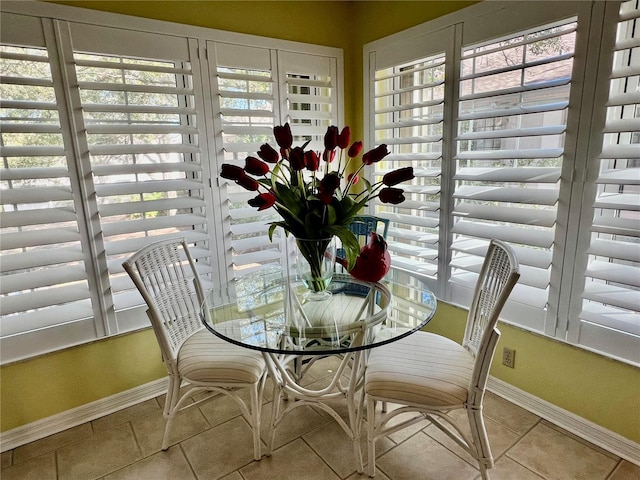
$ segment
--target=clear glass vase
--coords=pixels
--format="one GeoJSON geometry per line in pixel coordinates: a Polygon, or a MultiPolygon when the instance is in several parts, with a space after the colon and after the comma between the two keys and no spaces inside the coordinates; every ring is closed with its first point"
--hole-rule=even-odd
{"type": "Polygon", "coordinates": [[[331,292],[327,290],[335,271],[337,243],[335,235],[331,238],[315,239],[309,239],[295,238],[294,259],[297,275],[309,291],[304,297],[306,300],[321,300],[331,296],[331,292]]]}

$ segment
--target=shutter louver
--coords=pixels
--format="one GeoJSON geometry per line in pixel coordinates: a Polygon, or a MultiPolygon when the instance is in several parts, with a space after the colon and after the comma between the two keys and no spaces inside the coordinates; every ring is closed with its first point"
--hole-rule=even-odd
{"type": "Polygon", "coordinates": [[[594,327],[617,333],[613,354],[632,359],[635,363],[640,363],[640,353],[636,345],[640,337],[640,96],[640,8],[636,0],[622,4],[609,87],[609,94],[603,146],[599,159],[599,172],[596,182],[596,192],[591,229],[591,237],[580,321],[580,337],[576,340],[589,345],[588,331],[594,327]]]}
{"type": "Polygon", "coordinates": [[[210,268],[209,248],[202,248],[209,240],[205,210],[204,184],[193,85],[191,64],[186,58],[179,61],[155,60],[74,52],[76,72],[102,231],[116,310],[139,304],[140,298],[121,266],[124,259],[149,242],[168,237],[183,236],[190,244],[204,276],[210,268]]]}
{"type": "MultiPolygon", "coordinates": [[[[4,45],[0,49],[0,89],[1,94],[0,153],[3,163],[0,169],[0,218],[2,275],[0,284],[1,296],[0,306],[3,339],[40,330],[63,322],[70,323],[93,318],[93,313],[82,246],[75,201],[61,125],[61,115],[57,105],[62,103],[56,96],[47,49],[42,48],[14,47],[4,45]]],[[[13,355],[12,349],[7,347],[6,355],[13,355]]]]}
{"type": "Polygon", "coordinates": [[[387,240],[393,266],[434,278],[438,276],[438,258],[440,217],[440,181],[442,154],[444,91],[444,53],[406,63],[376,70],[375,74],[373,103],[374,107],[375,145],[387,144],[390,154],[375,165],[374,180],[378,181],[387,172],[398,168],[413,166],[415,179],[402,184],[406,200],[398,205],[375,203],[375,215],[391,220],[387,240]]]}
{"type": "Polygon", "coordinates": [[[510,298],[543,311],[547,305],[565,134],[576,26],[575,21],[567,20],[496,41],[463,47],[462,55],[455,160],[451,282],[472,291],[490,238],[499,238],[512,244],[520,259],[522,275],[510,298]]]}

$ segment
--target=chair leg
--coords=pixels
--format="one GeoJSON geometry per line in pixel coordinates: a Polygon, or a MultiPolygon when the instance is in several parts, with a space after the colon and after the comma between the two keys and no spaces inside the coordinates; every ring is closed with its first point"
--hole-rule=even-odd
{"type": "Polygon", "coordinates": [[[261,415],[262,399],[259,390],[259,382],[250,387],[251,401],[251,425],[253,437],[254,457],[255,460],[260,460],[262,456],[261,451],[260,426],[261,422],[261,415]]]}
{"type": "Polygon", "coordinates": [[[267,445],[265,455],[267,456],[271,456],[273,450],[273,446],[275,438],[275,431],[277,424],[282,400],[283,402],[283,392],[281,387],[274,381],[274,385],[272,397],[272,408],[271,417],[267,433],[267,445]]]}
{"type": "Polygon", "coordinates": [[[489,480],[488,469],[493,467],[493,459],[481,407],[477,408],[467,408],[467,413],[470,425],[471,435],[474,445],[476,454],[475,457],[478,462],[482,480],[489,480]]]}
{"type": "Polygon", "coordinates": [[[181,381],[180,375],[173,375],[169,374],[169,383],[165,399],[165,403],[163,411],[163,415],[166,419],[166,423],[162,443],[162,450],[166,450],[168,447],[169,436],[175,414],[177,410],[176,406],[177,406],[181,381]]]}
{"type": "Polygon", "coordinates": [[[367,402],[367,434],[368,456],[368,474],[370,477],[374,477],[376,472],[375,461],[376,456],[375,447],[376,442],[375,433],[375,413],[376,403],[374,399],[368,397],[367,402]]]}

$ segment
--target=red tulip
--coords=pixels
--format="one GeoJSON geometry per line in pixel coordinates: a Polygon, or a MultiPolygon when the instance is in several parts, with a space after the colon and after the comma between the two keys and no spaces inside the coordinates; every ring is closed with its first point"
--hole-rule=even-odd
{"type": "Polygon", "coordinates": [[[293,138],[290,127],[289,123],[285,123],[285,126],[274,126],[274,134],[277,144],[282,148],[287,149],[291,148],[293,142],[293,138]]]}
{"type": "Polygon", "coordinates": [[[336,155],[336,151],[335,150],[331,150],[325,149],[323,153],[323,160],[328,163],[330,163],[334,160],[336,155]]]}
{"type": "Polygon", "coordinates": [[[221,167],[220,176],[223,178],[236,181],[246,176],[245,171],[241,167],[229,164],[223,164],[221,167]]]}
{"type": "Polygon", "coordinates": [[[350,128],[349,126],[345,126],[340,133],[338,137],[337,144],[339,148],[344,149],[348,147],[350,142],[351,135],[350,128]]]}
{"type": "Polygon", "coordinates": [[[359,176],[357,174],[351,173],[350,173],[347,178],[347,181],[352,183],[352,185],[353,185],[357,184],[359,180],[359,176]]]}
{"type": "Polygon", "coordinates": [[[377,162],[381,160],[390,153],[387,148],[387,144],[382,144],[377,147],[369,151],[364,154],[362,160],[365,165],[370,165],[377,162]]]}
{"type": "Polygon", "coordinates": [[[330,192],[319,192],[317,196],[324,205],[328,205],[332,202],[333,196],[334,195],[330,192]]]}
{"type": "Polygon", "coordinates": [[[250,174],[259,176],[266,175],[269,171],[269,166],[265,163],[258,159],[250,156],[245,158],[245,171],[250,174]]]}
{"type": "Polygon", "coordinates": [[[326,133],[324,137],[324,145],[326,150],[333,150],[338,144],[338,140],[339,134],[337,126],[329,126],[326,133]]]}
{"type": "Polygon", "coordinates": [[[268,163],[276,163],[279,159],[278,153],[271,145],[267,144],[263,144],[257,153],[259,157],[263,160],[268,163]]]}
{"type": "Polygon", "coordinates": [[[393,186],[398,184],[404,181],[414,179],[413,167],[405,167],[393,171],[388,173],[383,176],[382,183],[387,186],[393,186]]]}
{"type": "Polygon", "coordinates": [[[257,191],[259,187],[259,183],[254,179],[250,177],[245,175],[245,176],[237,180],[236,181],[237,184],[243,187],[247,190],[252,191],[257,191]]]}
{"type": "Polygon", "coordinates": [[[320,192],[325,192],[333,195],[334,191],[339,187],[340,183],[340,177],[335,173],[330,173],[325,175],[320,182],[319,188],[320,192]]]}
{"type": "Polygon", "coordinates": [[[354,158],[358,156],[362,150],[363,148],[363,142],[361,141],[355,141],[351,146],[348,151],[347,154],[350,158],[354,158]]]}
{"type": "Polygon", "coordinates": [[[261,193],[256,197],[248,200],[248,204],[253,207],[257,207],[259,212],[266,209],[274,205],[276,198],[272,193],[268,192],[266,193],[261,193]]]}
{"type": "Polygon", "coordinates": [[[402,189],[394,188],[382,188],[379,193],[379,198],[382,203],[398,204],[403,202],[405,200],[404,193],[402,189]]]}
{"type": "Polygon", "coordinates": [[[302,170],[305,166],[305,153],[301,147],[296,147],[291,150],[289,157],[289,161],[292,169],[296,171],[302,170]]]}
{"type": "Polygon", "coordinates": [[[306,166],[309,171],[317,171],[319,167],[320,160],[316,152],[312,151],[308,151],[304,153],[304,158],[306,165],[306,166]]]}

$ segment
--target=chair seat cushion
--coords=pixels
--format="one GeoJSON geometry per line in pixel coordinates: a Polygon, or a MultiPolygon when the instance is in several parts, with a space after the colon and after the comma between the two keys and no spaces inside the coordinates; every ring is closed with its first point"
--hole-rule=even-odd
{"type": "Polygon", "coordinates": [[[208,331],[203,329],[196,332],[185,341],[181,347],[178,356],[178,369],[183,377],[193,382],[234,383],[253,383],[258,381],[265,369],[265,360],[260,352],[238,346],[225,341],[208,331]]]}
{"type": "Polygon", "coordinates": [[[437,407],[460,407],[467,399],[469,384],[473,368],[474,358],[465,348],[450,339],[435,334],[419,331],[395,342],[372,349],[368,358],[365,383],[365,392],[371,396],[398,401],[397,403],[425,405],[437,407]]]}

